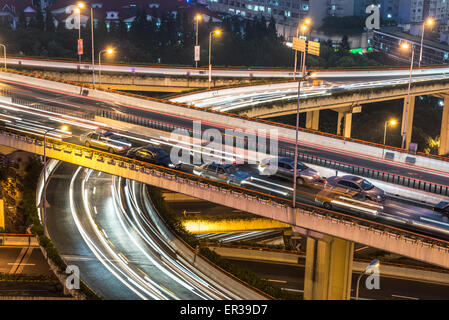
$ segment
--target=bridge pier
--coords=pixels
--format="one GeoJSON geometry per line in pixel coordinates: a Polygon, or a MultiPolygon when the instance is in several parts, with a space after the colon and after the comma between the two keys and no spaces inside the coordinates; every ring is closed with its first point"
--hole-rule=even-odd
{"type": "Polygon", "coordinates": [[[338,114],[337,127],[337,135],[342,135],[345,137],[350,138],[351,136],[352,120],[352,113],[350,109],[346,108],[344,108],[342,112],[341,109],[337,109],[338,114]]]}
{"type": "Polygon", "coordinates": [[[406,116],[407,98],[406,96],[404,99],[403,112],[401,128],[401,133],[405,132],[404,131],[404,125],[406,124],[406,140],[405,148],[408,149],[412,137],[413,121],[414,116],[415,100],[416,96],[410,95],[410,99],[407,114],[406,116]]]}
{"type": "Polygon", "coordinates": [[[439,155],[445,155],[449,153],[449,95],[444,95],[443,98],[444,98],[444,102],[442,120],[441,126],[440,137],[439,155]]]}
{"type": "Polygon", "coordinates": [[[314,110],[316,111],[312,111],[306,112],[306,127],[307,129],[318,130],[319,128],[319,115],[320,111],[318,110],[314,110]]]}
{"type": "Polygon", "coordinates": [[[325,235],[320,239],[309,237],[307,239],[304,290],[304,300],[349,300],[351,291],[352,269],[352,265],[354,249],[354,243],[346,240],[325,235]]]}

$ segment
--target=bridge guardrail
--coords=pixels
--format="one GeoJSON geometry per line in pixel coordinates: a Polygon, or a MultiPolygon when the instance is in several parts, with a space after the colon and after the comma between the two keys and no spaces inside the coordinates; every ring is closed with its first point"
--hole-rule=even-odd
{"type": "MultiPolygon", "coordinates": [[[[77,157],[80,157],[112,166],[117,165],[132,171],[137,171],[147,175],[152,175],[165,180],[174,180],[178,183],[187,184],[200,189],[209,189],[248,201],[254,201],[277,208],[284,208],[292,204],[289,200],[237,186],[229,186],[227,184],[196,176],[191,174],[127,158],[101,151],[48,138],[46,145],[47,149],[51,149],[57,152],[72,154],[77,157]]],[[[356,227],[361,230],[374,232],[380,235],[386,235],[390,238],[401,239],[408,243],[424,246],[430,248],[436,248],[440,251],[449,253],[449,241],[434,237],[387,225],[374,221],[351,215],[297,202],[296,206],[300,214],[312,216],[323,220],[327,220],[337,224],[343,224],[349,227],[356,227]]],[[[16,130],[10,129],[2,129],[1,135],[32,145],[43,146],[43,139],[30,134],[18,134],[16,130]]]]}
{"type": "MultiPolygon", "coordinates": [[[[320,157],[299,153],[299,159],[304,162],[321,166],[352,174],[358,175],[419,190],[445,196],[449,196],[449,186],[409,177],[351,164],[349,164],[339,161],[327,159],[320,157]]],[[[131,115],[120,114],[108,111],[98,110],[97,115],[111,119],[160,130],[170,132],[176,129],[182,129],[188,131],[192,136],[193,132],[192,129],[165,123],[159,121],[149,120],[145,118],[131,115]]],[[[294,157],[294,151],[286,149],[279,148],[279,156],[285,156],[294,157]]]]}
{"type": "MultiPolygon", "coordinates": [[[[191,109],[212,113],[220,114],[225,116],[247,120],[295,130],[294,126],[289,125],[257,118],[253,118],[226,112],[209,109],[181,103],[174,102],[167,100],[159,99],[130,93],[114,90],[95,87],[90,84],[79,83],[65,80],[62,80],[46,76],[40,76],[35,74],[12,70],[8,70],[5,72],[16,74],[62,83],[68,84],[80,87],[82,92],[84,88],[87,88],[107,92],[115,94],[124,95],[140,99],[178,106],[191,109]]],[[[345,141],[350,141],[362,144],[404,153],[408,153],[408,150],[396,147],[384,145],[352,138],[345,137],[329,133],[322,132],[311,129],[304,128],[300,128],[300,131],[316,134],[345,141]]],[[[418,152],[417,154],[423,157],[430,158],[442,161],[449,162],[449,157],[445,156],[435,155],[418,152]]],[[[424,85],[427,81],[423,81],[424,85]]]]}

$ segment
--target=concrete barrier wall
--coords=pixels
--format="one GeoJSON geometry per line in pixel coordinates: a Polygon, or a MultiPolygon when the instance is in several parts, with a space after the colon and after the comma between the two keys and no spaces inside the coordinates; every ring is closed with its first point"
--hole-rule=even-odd
{"type": "MultiPolygon", "coordinates": [[[[270,251],[256,248],[252,249],[233,248],[213,246],[209,246],[209,248],[218,254],[224,257],[238,259],[245,259],[270,262],[285,263],[297,265],[300,258],[305,258],[305,255],[300,254],[270,251]]],[[[406,267],[402,267],[386,264],[381,262],[380,271],[380,276],[386,276],[403,279],[408,279],[418,281],[432,282],[436,283],[449,285],[449,272],[439,272],[435,270],[429,270],[425,268],[415,268],[412,266],[406,267]]],[[[362,272],[366,267],[368,263],[359,261],[353,261],[353,272],[362,272]]]]}
{"type": "Polygon", "coordinates": [[[24,246],[38,246],[39,244],[37,238],[33,235],[18,235],[4,234],[0,234],[0,246],[19,246],[23,247],[24,246]]]}

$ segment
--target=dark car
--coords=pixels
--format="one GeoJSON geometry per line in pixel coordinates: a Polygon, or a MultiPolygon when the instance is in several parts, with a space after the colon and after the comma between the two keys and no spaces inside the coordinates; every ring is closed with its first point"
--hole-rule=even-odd
{"type": "Polygon", "coordinates": [[[366,196],[367,199],[378,202],[383,202],[386,198],[385,194],[383,190],[375,186],[365,179],[356,176],[350,175],[346,175],[344,176],[334,176],[327,179],[328,186],[334,186],[356,191],[366,196]]]}
{"type": "Polygon", "coordinates": [[[239,170],[236,165],[228,164],[218,164],[214,162],[208,164],[204,164],[200,166],[194,166],[193,173],[199,176],[228,183],[228,184],[241,185],[245,184],[246,182],[251,181],[251,177],[249,173],[239,170]]]}
{"type": "Polygon", "coordinates": [[[171,168],[179,168],[181,163],[176,163],[176,164],[172,162],[168,153],[162,149],[154,146],[148,145],[149,146],[138,147],[130,149],[125,156],[132,158],[142,161],[171,168]]]}
{"type": "Polygon", "coordinates": [[[440,212],[446,214],[448,217],[449,215],[449,202],[442,201],[433,207],[434,212],[435,211],[440,212]]]}
{"type": "MultiPolygon", "coordinates": [[[[258,167],[260,174],[265,175],[273,175],[290,180],[293,180],[294,172],[294,158],[284,157],[278,158],[269,158],[262,160],[258,167]]],[[[297,166],[297,184],[312,184],[318,182],[323,182],[325,181],[316,170],[308,167],[304,164],[298,161],[297,166]]]]}

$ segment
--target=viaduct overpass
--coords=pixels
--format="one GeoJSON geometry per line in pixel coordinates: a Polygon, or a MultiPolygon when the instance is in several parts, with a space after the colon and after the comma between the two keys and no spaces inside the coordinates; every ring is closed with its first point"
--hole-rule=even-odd
{"type": "MultiPolygon", "coordinates": [[[[163,169],[74,145],[52,141],[48,146],[47,153],[49,157],[153,185],[169,190],[190,195],[203,200],[215,202],[240,210],[260,215],[292,225],[297,231],[310,236],[310,247],[317,246],[320,257],[313,257],[313,251],[311,258],[323,272],[329,275],[333,272],[341,275],[342,268],[349,271],[352,258],[353,246],[352,242],[357,242],[445,267],[449,265],[445,240],[425,236],[405,230],[344,214],[302,205],[297,209],[291,208],[285,200],[250,190],[218,184],[211,181],[202,180],[187,174],[163,169]],[[335,261],[336,255],[342,258],[335,261]]],[[[345,298],[348,294],[348,280],[345,276],[334,278],[339,284],[334,283],[330,287],[329,278],[319,280],[309,289],[310,297],[345,298]],[[332,288],[340,288],[335,293],[332,288]]],[[[4,131],[1,137],[0,144],[38,154],[43,154],[42,143],[36,135],[19,135],[4,131]]],[[[421,157],[417,157],[416,162],[422,165],[430,165],[443,173],[446,164],[443,160],[421,157]]],[[[87,93],[93,99],[119,102],[119,96],[100,91],[87,93]]],[[[174,104],[168,104],[173,112],[182,112],[186,115],[196,116],[205,111],[190,109],[174,104]]],[[[2,75],[3,79],[7,78],[26,81],[31,85],[45,85],[45,81],[36,79],[24,79],[16,75],[2,75]]],[[[80,94],[79,88],[65,84],[56,84],[66,90],[67,99],[80,94]]],[[[233,120],[242,122],[241,118],[232,118],[224,114],[220,116],[226,124],[231,125],[233,120]]],[[[343,140],[343,145],[348,148],[361,149],[356,142],[343,140]]],[[[365,146],[367,155],[377,150],[372,146],[365,146]]],[[[288,136],[291,129],[280,128],[284,136],[288,136]]],[[[134,98],[123,96],[127,104],[134,98]]],[[[148,106],[148,101],[134,102],[148,106]]],[[[243,125],[248,125],[251,121],[245,120],[243,125]]],[[[398,160],[402,155],[398,151],[398,160]]],[[[203,114],[203,118],[211,116],[203,114]]]]}

